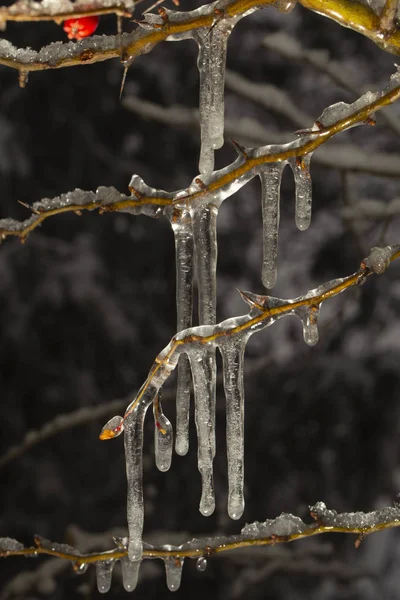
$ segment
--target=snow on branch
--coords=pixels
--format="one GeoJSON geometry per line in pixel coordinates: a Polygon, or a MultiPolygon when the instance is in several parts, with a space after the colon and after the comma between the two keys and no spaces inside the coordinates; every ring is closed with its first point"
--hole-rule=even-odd
{"type": "MultiPolygon", "coordinates": [[[[310,506],[310,512],[313,522],[304,522],[300,517],[284,513],[277,518],[245,525],[239,534],[228,536],[217,536],[190,540],[178,546],[168,545],[155,546],[148,544],[144,544],[142,559],[162,559],[165,565],[167,586],[173,592],[180,587],[184,559],[195,559],[197,570],[205,571],[209,557],[243,548],[250,547],[273,546],[328,533],[341,533],[357,535],[354,547],[358,548],[367,535],[387,529],[398,527],[400,523],[400,509],[397,504],[370,512],[338,513],[334,510],[328,509],[323,502],[317,502],[314,506],[310,506]]],[[[97,586],[100,592],[107,592],[111,586],[112,573],[115,563],[120,560],[122,568],[123,585],[126,591],[133,591],[137,585],[140,566],[140,561],[132,563],[128,560],[127,546],[127,538],[114,538],[116,548],[105,552],[83,554],[70,545],[50,541],[35,535],[35,546],[27,547],[12,538],[0,538],[0,557],[22,556],[35,557],[42,555],[47,555],[70,561],[76,573],[85,572],[89,565],[96,565],[97,586]]]]}
{"type": "MultiPolygon", "coordinates": [[[[28,73],[32,71],[74,66],[82,64],[90,64],[114,58],[122,58],[128,66],[137,56],[150,52],[155,45],[164,40],[175,41],[194,36],[203,30],[211,30],[220,23],[231,21],[232,26],[242,17],[271,4],[284,12],[288,12],[294,8],[297,0],[218,0],[191,11],[173,11],[162,9],[163,19],[154,14],[148,13],[146,17],[132,33],[121,36],[94,36],[76,43],[67,43],[57,42],[43,48],[38,52],[28,48],[17,48],[5,39],[0,40],[0,64],[28,73]]],[[[368,37],[385,50],[394,54],[400,54],[400,33],[396,27],[388,28],[388,16],[393,13],[387,10],[381,18],[373,9],[366,0],[359,2],[352,0],[298,0],[304,7],[329,17],[344,26],[349,27],[368,37]]],[[[85,3],[81,0],[72,4],[69,0],[49,0],[41,2],[19,0],[11,6],[0,10],[0,23],[4,26],[7,20],[54,20],[60,23],[66,16],[73,17],[114,12],[119,15],[126,15],[133,5],[131,0],[119,3],[112,0],[95,0],[85,3]]]]}

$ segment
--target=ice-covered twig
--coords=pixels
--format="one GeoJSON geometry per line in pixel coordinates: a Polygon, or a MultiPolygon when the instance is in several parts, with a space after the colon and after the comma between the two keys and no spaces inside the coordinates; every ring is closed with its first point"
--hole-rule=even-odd
{"type": "MultiPolygon", "coordinates": [[[[262,44],[269,49],[278,53],[285,58],[309,65],[323,73],[329,76],[332,81],[348,91],[356,97],[361,94],[361,90],[354,85],[352,75],[344,63],[333,60],[329,55],[327,50],[305,48],[298,40],[285,31],[278,31],[265,37],[262,44]]],[[[400,121],[393,113],[383,110],[380,114],[380,120],[386,124],[396,135],[400,135],[400,121]]],[[[292,111],[290,105],[285,101],[283,96],[284,105],[287,109],[289,117],[292,111]]],[[[242,93],[251,93],[250,88],[243,84],[242,93]]],[[[258,98],[257,90],[252,99],[262,102],[258,98]]],[[[229,86],[229,80],[227,77],[227,83],[229,86]]]]}
{"type": "MultiPolygon", "coordinates": [[[[322,146],[313,157],[313,163],[331,168],[335,168],[345,171],[363,173],[395,178],[400,177],[400,154],[379,152],[369,153],[354,144],[333,142],[327,146],[322,146]]],[[[132,95],[127,95],[122,100],[123,105],[133,112],[147,119],[151,119],[166,124],[171,127],[184,127],[198,130],[199,124],[198,111],[179,105],[165,107],[132,95]]],[[[245,117],[234,120],[225,118],[225,134],[227,138],[235,139],[248,146],[254,146],[264,143],[265,139],[269,139],[271,143],[279,144],[287,135],[271,130],[267,130],[262,122],[245,117]]],[[[400,123],[398,132],[396,128],[397,119],[387,113],[387,121],[395,132],[400,134],[400,123]]],[[[308,117],[302,124],[312,120],[308,117]]],[[[292,135],[288,132],[287,137],[292,135]]]]}
{"type": "Polygon", "coordinates": [[[101,432],[100,439],[111,439],[122,433],[124,422],[142,401],[149,388],[160,389],[176,366],[179,355],[183,352],[190,352],[191,347],[200,347],[207,348],[211,345],[219,345],[220,341],[237,336],[256,333],[271,325],[277,320],[285,316],[295,315],[300,317],[306,330],[307,327],[306,319],[310,318],[304,312],[321,306],[324,301],[335,296],[356,285],[364,283],[367,277],[373,274],[382,274],[393,260],[397,260],[400,256],[400,244],[381,248],[372,248],[369,256],[362,260],[359,269],[351,275],[324,283],[303,295],[291,300],[285,300],[246,292],[242,292],[243,297],[251,309],[249,313],[240,317],[233,317],[214,326],[200,326],[191,328],[176,334],[156,358],[145,381],[136,397],[127,408],[124,418],[119,417],[118,427],[113,429],[114,419],[107,423],[101,432]]]}
{"type": "MultiPolygon", "coordinates": [[[[245,525],[239,534],[227,536],[221,536],[193,539],[178,546],[165,545],[155,546],[144,544],[143,559],[194,558],[208,557],[246,547],[273,546],[280,543],[286,543],[328,533],[343,533],[358,536],[355,545],[359,547],[359,540],[373,533],[400,526],[400,507],[396,505],[369,512],[339,513],[326,507],[323,502],[319,502],[309,507],[313,522],[304,522],[300,517],[284,513],[277,518],[245,525]]],[[[104,552],[84,554],[70,546],[49,541],[37,536],[35,540],[35,546],[27,547],[10,538],[0,538],[0,557],[48,555],[71,561],[78,572],[84,570],[85,566],[103,561],[119,561],[128,555],[123,543],[127,540],[121,540],[116,549],[104,552]]]]}
{"type": "MultiPolygon", "coordinates": [[[[4,39],[0,44],[0,64],[25,72],[74,66],[82,64],[90,64],[114,58],[120,58],[121,50],[128,63],[138,56],[147,53],[160,41],[178,39],[182,33],[212,27],[215,20],[214,3],[188,12],[169,12],[169,19],[161,26],[157,22],[154,27],[146,18],[146,29],[139,27],[131,34],[124,34],[121,38],[117,36],[96,36],[74,43],[58,43],[43,48],[38,52],[28,49],[19,49],[4,39]]],[[[342,25],[351,28],[368,37],[385,50],[394,54],[400,54],[400,33],[396,30],[383,36],[379,17],[364,0],[361,4],[352,0],[297,0],[305,7],[330,18],[342,25]]],[[[239,17],[254,10],[273,4],[279,8],[280,4],[272,0],[234,0],[223,5],[224,16],[232,18],[239,17]]]]}
{"type": "MultiPolygon", "coordinates": [[[[334,105],[325,110],[319,121],[325,116],[328,124],[319,129],[311,129],[302,134],[300,138],[286,144],[254,148],[240,161],[235,161],[223,169],[214,172],[208,181],[203,181],[201,186],[192,184],[184,196],[184,203],[187,207],[200,198],[213,195],[227,198],[256,175],[256,168],[262,165],[282,162],[311,153],[335,135],[359,124],[366,123],[371,116],[380,109],[397,101],[400,95],[400,74],[395,72],[387,89],[381,92],[367,93],[354,103],[349,105],[343,104],[334,105]]],[[[0,240],[10,236],[18,236],[23,240],[48,217],[65,212],[78,212],[84,210],[98,210],[102,212],[124,211],[133,214],[143,214],[154,217],[160,217],[166,208],[181,202],[183,198],[182,191],[169,193],[156,190],[143,185],[147,193],[135,190],[131,182],[131,195],[120,194],[115,188],[101,187],[95,192],[76,190],[50,200],[45,199],[32,205],[33,214],[26,220],[21,222],[13,219],[0,219],[0,240]]],[[[399,172],[398,158],[382,156],[375,166],[375,172],[394,176],[399,172]],[[389,170],[385,169],[386,158],[393,159],[389,161],[389,170]]],[[[346,156],[345,166],[350,167],[354,161],[353,168],[357,170],[367,169],[364,152],[360,151],[359,157],[355,151],[346,156]]],[[[343,153],[334,152],[332,159],[333,167],[343,153]]],[[[325,162],[329,164],[330,148],[324,148],[325,162]]],[[[141,179],[134,175],[131,181],[135,182],[141,179]]],[[[371,165],[375,164],[372,157],[371,165]]]]}

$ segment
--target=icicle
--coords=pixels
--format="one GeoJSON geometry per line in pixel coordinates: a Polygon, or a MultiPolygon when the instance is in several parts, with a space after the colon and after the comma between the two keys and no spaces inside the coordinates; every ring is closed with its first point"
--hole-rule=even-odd
{"type": "Polygon", "coordinates": [[[309,169],[312,153],[310,153],[303,157],[290,158],[288,161],[292,169],[295,182],[296,204],[296,211],[295,213],[296,225],[301,231],[305,230],[309,227],[311,220],[312,190],[312,183],[309,169]]]}
{"type": "Polygon", "coordinates": [[[214,150],[220,148],[224,142],[224,91],[227,44],[230,32],[233,26],[231,22],[216,14],[214,25],[210,29],[206,28],[197,31],[194,37],[199,46],[198,65],[200,80],[200,97],[199,102],[201,137],[201,145],[199,167],[200,173],[209,174],[214,170],[214,150]]]}
{"type": "Polygon", "coordinates": [[[115,562],[116,561],[110,560],[108,561],[100,561],[96,562],[96,572],[97,588],[100,593],[107,593],[111,586],[112,572],[115,562]]]}
{"type": "Polygon", "coordinates": [[[142,536],[144,512],[142,478],[143,464],[143,428],[145,415],[148,407],[154,400],[159,389],[150,385],[144,392],[140,402],[136,405],[135,409],[126,416],[124,424],[124,435],[127,481],[128,490],[127,497],[127,515],[129,536],[128,549],[128,556],[131,561],[139,561],[142,556],[142,536]]]}
{"type": "Polygon", "coordinates": [[[199,571],[203,572],[206,570],[207,566],[207,559],[204,557],[199,557],[196,562],[196,569],[199,571]]]}
{"type": "Polygon", "coordinates": [[[319,313],[319,306],[309,306],[305,311],[304,315],[300,317],[302,321],[303,327],[303,336],[304,340],[308,345],[313,346],[317,344],[319,340],[319,335],[317,321],[319,313]]]}
{"type": "MultiPolygon", "coordinates": [[[[172,214],[170,219],[175,239],[176,271],[177,331],[183,330],[192,326],[193,297],[193,235],[191,215],[189,211],[176,209],[172,214]]],[[[189,362],[186,355],[182,355],[179,361],[177,381],[176,409],[176,438],[175,447],[177,454],[184,455],[188,452],[189,444],[189,417],[191,376],[189,362]]]]}
{"type": "Polygon", "coordinates": [[[279,203],[280,201],[280,190],[282,174],[287,162],[283,163],[267,164],[261,166],[258,171],[261,183],[263,224],[263,250],[262,283],[267,288],[271,288],[275,286],[277,275],[278,232],[279,227],[280,211],[279,203]]]}
{"type": "Polygon", "coordinates": [[[182,571],[184,560],[178,557],[169,557],[164,560],[166,575],[166,580],[168,589],[173,592],[178,590],[180,586],[182,574],[182,571]]]}
{"type": "Polygon", "coordinates": [[[154,440],[155,448],[155,459],[157,468],[163,472],[168,471],[171,465],[173,442],[173,432],[171,423],[163,413],[160,399],[156,399],[153,404],[153,411],[155,426],[154,440]]]}
{"type": "Polygon", "coordinates": [[[202,492],[200,504],[200,512],[206,517],[213,513],[215,506],[213,479],[213,459],[215,455],[215,382],[216,378],[215,357],[215,347],[197,347],[187,348],[192,372],[195,404],[195,418],[198,441],[198,467],[202,480],[202,492]]]}
{"type": "Polygon", "coordinates": [[[243,493],[244,485],[244,389],[243,382],[244,352],[249,335],[246,331],[245,334],[234,336],[221,340],[218,344],[223,360],[224,387],[226,399],[226,430],[229,492],[228,497],[228,514],[233,519],[238,519],[242,516],[244,508],[244,497],[243,493]]]}
{"type": "Polygon", "coordinates": [[[134,591],[137,585],[139,572],[141,561],[130,561],[128,557],[125,557],[120,560],[122,569],[122,576],[123,584],[125,591],[130,592],[134,591]]]}
{"type": "Polygon", "coordinates": [[[199,325],[215,324],[216,319],[216,275],[217,253],[217,224],[218,208],[213,204],[196,204],[191,207],[191,211],[193,222],[193,226],[195,257],[198,287],[198,303],[199,325]]]}

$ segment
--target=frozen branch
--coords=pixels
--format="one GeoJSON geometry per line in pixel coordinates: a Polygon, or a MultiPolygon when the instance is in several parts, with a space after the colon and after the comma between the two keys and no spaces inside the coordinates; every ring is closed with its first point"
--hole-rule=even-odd
{"type": "MultiPolygon", "coordinates": [[[[83,64],[91,64],[113,58],[122,58],[128,66],[138,56],[149,52],[159,42],[167,40],[174,41],[187,38],[188,33],[211,28],[215,25],[217,19],[237,19],[263,7],[273,5],[286,12],[295,6],[295,0],[284,2],[273,0],[234,0],[219,7],[218,2],[211,3],[193,11],[165,11],[166,19],[159,21],[149,15],[133,33],[120,36],[96,36],[74,43],[65,43],[59,42],[43,48],[38,52],[31,49],[18,49],[5,39],[0,42],[0,64],[28,73],[32,71],[68,67],[83,64]]],[[[396,29],[388,33],[386,20],[381,24],[380,16],[376,14],[365,0],[360,3],[353,0],[298,0],[303,6],[330,18],[342,25],[351,28],[368,37],[385,50],[394,54],[400,54],[400,32],[396,29]]],[[[78,13],[60,11],[55,14],[42,14],[41,17],[59,21],[64,19],[66,15],[71,16],[78,13]]],[[[17,1],[14,18],[19,14],[25,20],[32,20],[36,12],[31,10],[29,15],[23,15],[17,1]]],[[[12,18],[11,6],[2,16],[2,22],[12,18]]],[[[117,12],[118,4],[107,8],[107,12],[117,12]]],[[[79,16],[93,14],[93,9],[85,12],[79,12],[79,16]]],[[[129,3],[123,7],[131,7],[129,3]]],[[[101,12],[100,7],[95,13],[101,12]]]]}
{"type": "MultiPolygon", "coordinates": [[[[239,535],[219,536],[190,540],[178,546],[168,545],[155,546],[144,543],[142,559],[162,559],[166,567],[167,583],[170,589],[178,590],[184,560],[188,558],[197,560],[197,569],[203,571],[206,567],[208,558],[248,547],[274,546],[283,543],[287,543],[328,533],[340,533],[356,535],[355,545],[357,549],[364,538],[373,533],[400,526],[400,509],[398,505],[369,512],[341,513],[328,509],[322,501],[309,508],[313,522],[305,522],[297,516],[283,513],[277,518],[245,525],[239,535]]],[[[36,536],[34,547],[26,547],[11,538],[0,538],[0,557],[33,556],[47,555],[70,561],[76,572],[84,572],[91,563],[96,565],[98,587],[100,591],[107,591],[111,583],[112,569],[116,561],[120,560],[122,564],[122,573],[124,586],[127,591],[131,591],[136,587],[140,562],[131,564],[134,568],[134,578],[131,570],[127,570],[127,538],[113,538],[118,548],[104,552],[84,554],[66,544],[61,544],[36,536]]]]}
{"type": "MultiPolygon", "coordinates": [[[[230,165],[201,180],[197,176],[189,189],[171,193],[149,188],[136,175],[132,178],[130,186],[131,195],[122,194],[114,188],[100,187],[94,192],[76,190],[52,199],[47,199],[34,203],[32,207],[33,214],[26,220],[21,222],[10,218],[0,220],[0,239],[10,236],[20,237],[22,241],[39,225],[48,217],[65,212],[74,212],[78,214],[83,210],[106,212],[118,211],[144,215],[157,218],[166,213],[166,209],[184,203],[187,208],[200,199],[212,196],[215,202],[217,198],[227,198],[258,174],[256,169],[262,166],[282,163],[312,154],[319,147],[337,134],[360,124],[373,124],[371,117],[380,109],[397,101],[400,95],[399,73],[391,77],[390,85],[383,91],[374,93],[368,92],[353,104],[349,105],[341,103],[328,108],[312,128],[298,132],[299,137],[292,142],[280,145],[271,145],[250,149],[236,146],[240,157],[230,165]]],[[[325,153],[324,162],[343,169],[352,165],[354,170],[368,171],[364,153],[351,148],[349,155],[324,148],[325,153]]],[[[397,156],[391,157],[382,154],[368,160],[376,173],[394,176],[398,174],[399,160],[397,156]]]]}

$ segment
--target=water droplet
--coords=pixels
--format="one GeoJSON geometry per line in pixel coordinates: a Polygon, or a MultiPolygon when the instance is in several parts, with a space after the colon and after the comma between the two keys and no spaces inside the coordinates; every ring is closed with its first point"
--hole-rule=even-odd
{"type": "Polygon", "coordinates": [[[199,557],[196,562],[196,566],[197,570],[202,572],[206,570],[207,566],[207,559],[204,557],[199,557]]]}

